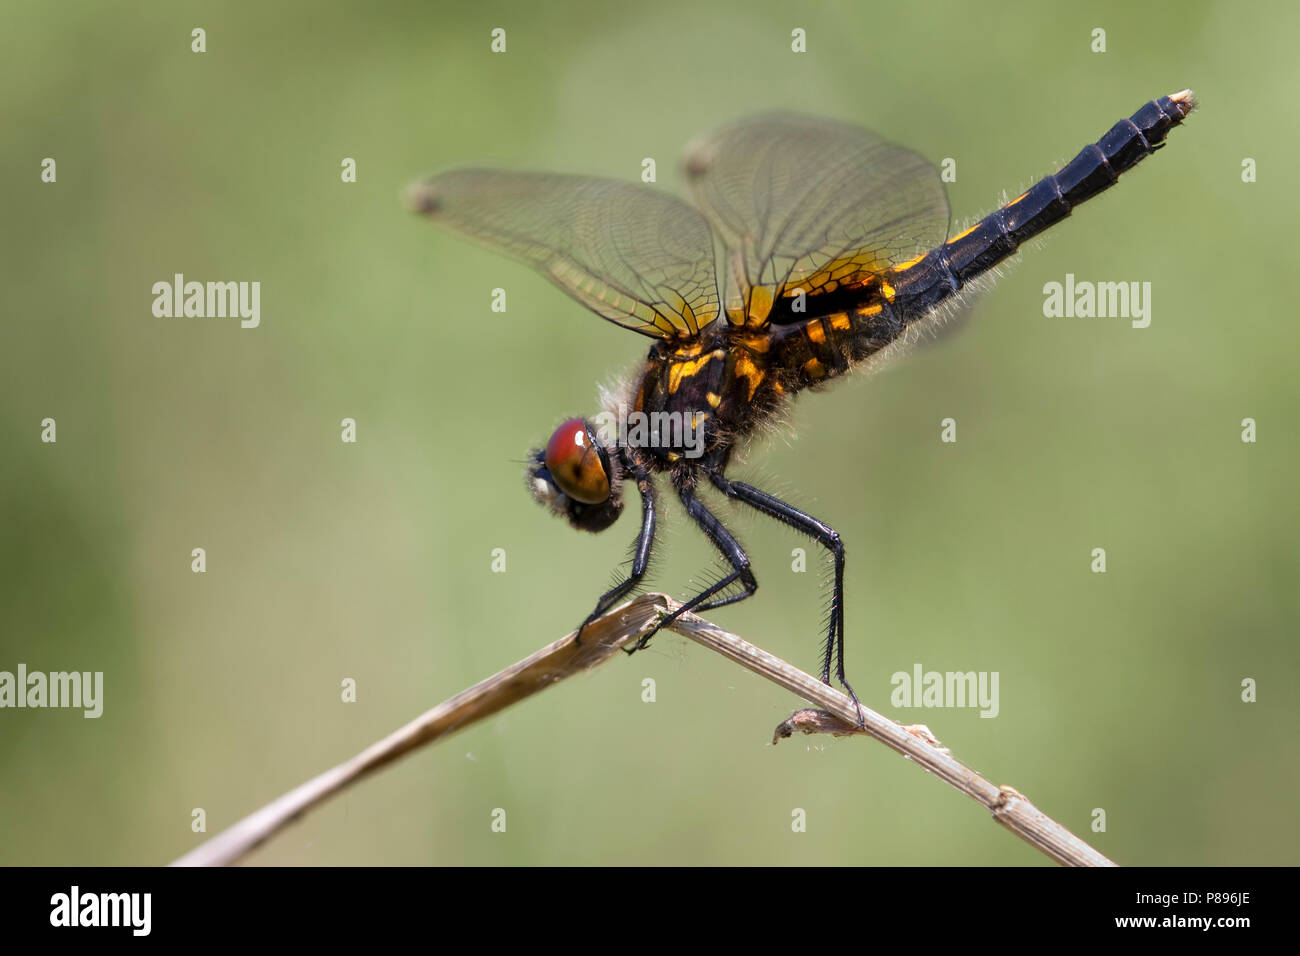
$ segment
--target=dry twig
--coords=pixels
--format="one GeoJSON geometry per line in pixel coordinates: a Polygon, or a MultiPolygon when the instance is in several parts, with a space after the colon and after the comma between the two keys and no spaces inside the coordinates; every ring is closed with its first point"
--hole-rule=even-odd
{"type": "MultiPolygon", "coordinates": [[[[606,614],[587,628],[579,645],[570,634],[437,706],[345,762],[293,789],[179,858],[172,865],[195,866],[233,864],[305,812],[347,786],[417,748],[446,737],[574,674],[606,661],[617,650],[636,641],[677,604],[663,594],[647,594],[606,614]]],[[[864,707],[860,714],[848,697],[778,658],[692,614],[684,614],[670,628],[821,707],[825,711],[800,710],[777,728],[775,739],[795,733],[868,734],[917,763],[986,807],[997,821],[1060,864],[1085,866],[1114,866],[1112,862],[1045,815],[1011,787],[997,787],[957,761],[923,726],[904,727],[864,707]]]]}

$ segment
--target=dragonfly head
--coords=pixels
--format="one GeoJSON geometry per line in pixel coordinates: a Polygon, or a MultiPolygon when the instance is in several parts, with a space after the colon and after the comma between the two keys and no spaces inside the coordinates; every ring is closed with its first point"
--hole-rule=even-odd
{"type": "Polygon", "coordinates": [[[573,527],[592,532],[601,531],[613,524],[622,511],[621,472],[616,459],[611,458],[590,421],[575,417],[564,422],[554,432],[544,450],[536,450],[531,453],[526,474],[527,483],[535,498],[553,512],[566,518],[573,527]]]}

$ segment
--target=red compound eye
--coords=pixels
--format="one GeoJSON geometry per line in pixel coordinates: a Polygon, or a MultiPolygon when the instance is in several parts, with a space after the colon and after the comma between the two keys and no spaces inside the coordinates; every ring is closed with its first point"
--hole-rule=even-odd
{"type": "Polygon", "coordinates": [[[565,422],[553,433],[545,452],[545,464],[555,483],[566,496],[583,504],[598,504],[608,499],[611,493],[609,477],[600,450],[590,429],[584,419],[576,418],[565,422]]]}

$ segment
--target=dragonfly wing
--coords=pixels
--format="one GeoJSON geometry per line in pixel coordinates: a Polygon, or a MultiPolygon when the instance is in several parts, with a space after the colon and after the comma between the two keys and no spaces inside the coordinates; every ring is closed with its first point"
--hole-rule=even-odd
{"type": "Polygon", "coordinates": [[[642,185],[588,177],[472,169],[445,172],[416,185],[411,192],[411,204],[430,219],[529,264],[585,306],[607,320],[654,338],[691,339],[718,316],[719,304],[712,237],[705,219],[687,203],[642,185]]]}
{"type": "Polygon", "coordinates": [[[950,212],[938,170],[922,156],[888,143],[866,129],[793,113],[760,115],[723,128],[694,142],[686,151],[685,170],[700,208],[727,248],[725,307],[730,322],[759,328],[801,291],[809,298],[856,285],[945,241],[950,212]]]}

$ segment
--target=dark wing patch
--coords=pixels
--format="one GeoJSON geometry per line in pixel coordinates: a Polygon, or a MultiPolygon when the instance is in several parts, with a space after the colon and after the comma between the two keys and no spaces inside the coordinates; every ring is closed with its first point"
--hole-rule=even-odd
{"type": "Polygon", "coordinates": [[[588,177],[470,169],[445,172],[413,187],[410,199],[415,209],[433,220],[529,264],[578,301],[607,320],[652,337],[681,340],[694,337],[718,316],[719,304],[712,237],[704,217],[686,203],[646,186],[588,177]]]}
{"type": "Polygon", "coordinates": [[[763,115],[732,124],[696,140],[687,150],[684,167],[698,205],[727,248],[725,306],[730,323],[762,329],[776,306],[803,291],[809,298],[865,284],[870,278],[945,241],[950,211],[938,170],[920,155],[890,144],[865,129],[812,117],[780,113],[763,115]]]}

